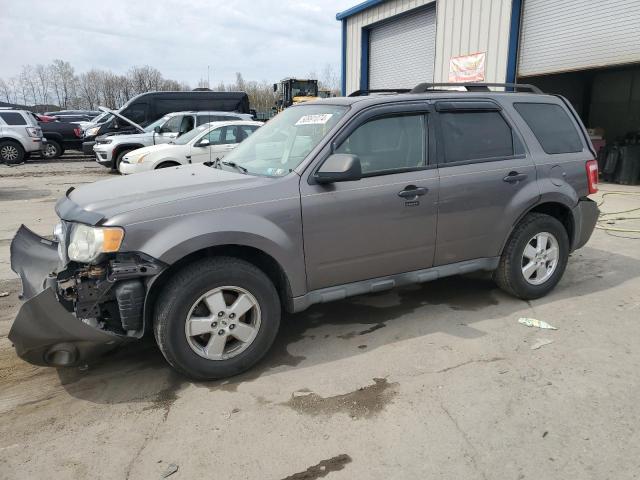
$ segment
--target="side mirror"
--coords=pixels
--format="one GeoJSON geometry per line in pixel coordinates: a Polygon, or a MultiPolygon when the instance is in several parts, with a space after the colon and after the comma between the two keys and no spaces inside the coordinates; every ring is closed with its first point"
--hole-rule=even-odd
{"type": "Polygon", "coordinates": [[[155,127],[154,128],[154,132],[159,134],[161,130],[160,127],[161,126],[157,126],[155,127]]]}
{"type": "Polygon", "coordinates": [[[349,154],[331,154],[314,175],[314,179],[321,184],[325,184],[337,182],[352,181],[360,180],[362,177],[361,165],[358,156],[349,154]]]}
{"type": "Polygon", "coordinates": [[[203,138],[195,145],[198,147],[205,147],[210,145],[210,143],[209,139],[205,138],[203,138]]]}

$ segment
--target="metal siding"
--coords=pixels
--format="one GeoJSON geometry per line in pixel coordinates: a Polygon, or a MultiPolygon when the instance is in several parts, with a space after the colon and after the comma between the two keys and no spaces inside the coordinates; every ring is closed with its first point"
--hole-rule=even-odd
{"type": "Polygon", "coordinates": [[[436,61],[434,75],[434,82],[448,82],[449,60],[454,57],[480,52],[486,52],[485,82],[505,82],[506,75],[511,7],[512,0],[439,0],[437,6],[436,51],[436,61]]]}
{"type": "MultiPolygon", "coordinates": [[[[390,88],[411,88],[422,82],[429,82],[433,80],[433,72],[435,52],[435,35],[436,21],[435,8],[427,7],[427,9],[401,17],[371,29],[369,33],[369,88],[375,89],[390,88]]],[[[361,72],[362,78],[366,77],[365,72],[361,72]]]]}
{"type": "Polygon", "coordinates": [[[606,66],[640,62],[640,5],[638,0],[609,0],[598,2],[590,0],[525,0],[520,45],[520,54],[518,72],[520,76],[536,75],[606,66]]]}

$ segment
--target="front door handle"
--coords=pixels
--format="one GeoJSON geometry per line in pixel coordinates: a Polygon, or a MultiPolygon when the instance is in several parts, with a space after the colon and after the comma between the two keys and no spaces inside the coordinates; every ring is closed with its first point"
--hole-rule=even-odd
{"type": "Polygon", "coordinates": [[[417,187],[413,185],[409,185],[403,190],[398,193],[398,196],[405,198],[414,198],[418,196],[424,196],[428,191],[428,189],[423,187],[417,187]]]}
{"type": "Polygon", "coordinates": [[[503,178],[503,182],[504,181],[508,183],[516,183],[524,180],[529,176],[525,173],[519,173],[515,171],[513,171],[503,178]]]}

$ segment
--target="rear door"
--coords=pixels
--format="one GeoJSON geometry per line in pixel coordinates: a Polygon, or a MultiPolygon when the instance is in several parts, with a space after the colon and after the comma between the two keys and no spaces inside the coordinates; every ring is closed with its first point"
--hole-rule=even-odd
{"type": "Polygon", "coordinates": [[[440,195],[438,205],[438,231],[434,266],[443,265],[474,259],[494,257],[500,254],[502,246],[514,223],[527,207],[536,203],[539,196],[535,166],[531,156],[525,149],[520,134],[512,127],[513,123],[498,104],[489,100],[455,100],[435,102],[438,148],[438,165],[440,180],[440,195]]]}
{"type": "Polygon", "coordinates": [[[369,110],[356,117],[343,131],[335,141],[335,153],[347,153],[359,156],[364,177],[359,180],[323,185],[315,184],[312,179],[313,172],[322,165],[322,161],[312,168],[309,177],[301,180],[301,198],[308,288],[312,290],[380,277],[424,269],[432,266],[435,245],[436,209],[438,190],[437,170],[428,164],[429,143],[427,132],[429,114],[426,103],[386,105],[369,110]]]}

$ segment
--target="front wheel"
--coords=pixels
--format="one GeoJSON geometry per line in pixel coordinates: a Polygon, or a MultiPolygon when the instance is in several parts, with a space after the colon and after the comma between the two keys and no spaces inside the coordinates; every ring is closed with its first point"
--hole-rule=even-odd
{"type": "Polygon", "coordinates": [[[166,285],[160,295],[157,305],[154,332],[159,348],[167,360],[175,369],[192,378],[200,380],[212,380],[236,375],[252,367],[267,353],[275,338],[279,327],[281,313],[279,297],[273,284],[263,272],[252,264],[236,258],[219,257],[199,261],[180,270],[166,285]]]}
{"type": "Polygon", "coordinates": [[[500,288],[515,296],[526,300],[539,298],[545,295],[555,287],[562,277],[567,264],[569,253],[569,240],[567,232],[562,223],[555,218],[545,214],[530,213],[515,228],[503,252],[498,268],[494,273],[494,279],[500,288]]]}

